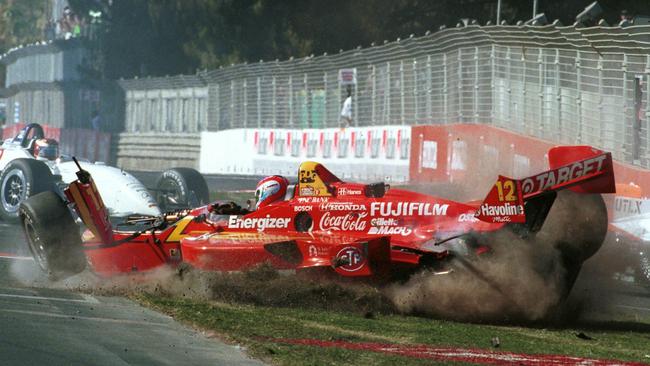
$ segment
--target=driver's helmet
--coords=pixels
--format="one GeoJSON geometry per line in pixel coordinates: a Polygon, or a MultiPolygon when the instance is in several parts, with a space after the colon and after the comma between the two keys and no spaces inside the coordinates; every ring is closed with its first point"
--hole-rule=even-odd
{"type": "Polygon", "coordinates": [[[33,153],[34,157],[40,160],[56,160],[59,156],[59,145],[57,141],[53,139],[42,138],[40,139],[36,139],[33,143],[33,153]]]}
{"type": "Polygon", "coordinates": [[[260,181],[257,186],[255,195],[256,199],[256,209],[263,207],[279,200],[283,199],[287,191],[288,181],[284,176],[275,175],[264,178],[260,181]]]}

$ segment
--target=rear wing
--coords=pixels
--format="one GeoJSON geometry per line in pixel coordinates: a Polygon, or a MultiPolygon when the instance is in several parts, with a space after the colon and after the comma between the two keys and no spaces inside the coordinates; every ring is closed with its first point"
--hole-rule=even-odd
{"type": "Polygon", "coordinates": [[[483,221],[493,223],[527,223],[532,231],[539,230],[555,198],[557,190],[569,189],[575,192],[595,194],[616,192],[611,154],[586,146],[563,146],[550,149],[548,154],[550,170],[522,179],[514,179],[504,176],[500,176],[477,211],[476,217],[483,221]]]}
{"type": "Polygon", "coordinates": [[[89,172],[82,169],[77,160],[72,158],[79,169],[76,174],[78,179],[69,184],[64,193],[70,202],[74,203],[73,207],[86,226],[93,234],[96,239],[105,244],[113,243],[113,233],[109,218],[108,211],[99,193],[89,172]]]}

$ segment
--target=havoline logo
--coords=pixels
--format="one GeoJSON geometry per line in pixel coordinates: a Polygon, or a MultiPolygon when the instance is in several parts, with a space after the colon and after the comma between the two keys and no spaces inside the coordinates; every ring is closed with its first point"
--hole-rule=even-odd
{"type": "Polygon", "coordinates": [[[484,203],[480,208],[481,215],[486,216],[509,216],[524,215],[524,209],[523,205],[519,204],[515,204],[505,203],[501,205],[489,205],[488,203],[484,203]]]}

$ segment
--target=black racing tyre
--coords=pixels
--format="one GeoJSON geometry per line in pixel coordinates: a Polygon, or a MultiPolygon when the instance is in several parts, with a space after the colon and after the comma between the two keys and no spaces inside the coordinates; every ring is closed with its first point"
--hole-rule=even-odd
{"type": "Polygon", "coordinates": [[[29,249],[40,268],[48,275],[51,280],[60,280],[85,270],[86,262],[79,230],[66,204],[59,195],[51,191],[47,191],[35,195],[22,202],[18,211],[29,249]]]}
{"type": "Polygon", "coordinates": [[[606,206],[601,194],[580,194],[567,190],[559,191],[555,201],[541,229],[536,235],[536,245],[545,246],[547,250],[554,250],[558,251],[556,259],[559,263],[547,264],[546,268],[554,268],[547,275],[556,277],[559,282],[558,287],[562,300],[567,297],[576,281],[584,261],[594,255],[601,247],[607,234],[608,222],[606,206]]]}
{"type": "Polygon", "coordinates": [[[207,184],[204,178],[199,172],[194,169],[188,168],[174,168],[163,172],[157,180],[155,193],[156,199],[162,211],[168,211],[176,209],[192,208],[209,203],[209,192],[207,184]]]}
{"type": "Polygon", "coordinates": [[[32,159],[22,158],[10,162],[5,168],[0,175],[0,217],[6,221],[17,221],[20,203],[26,199],[38,193],[55,189],[55,179],[47,165],[40,161],[32,159]]]}
{"type": "Polygon", "coordinates": [[[551,243],[562,252],[562,255],[580,263],[594,255],[601,247],[607,234],[608,224],[607,209],[601,194],[580,194],[567,190],[559,191],[555,201],[541,230],[536,235],[538,239],[551,243]]]}

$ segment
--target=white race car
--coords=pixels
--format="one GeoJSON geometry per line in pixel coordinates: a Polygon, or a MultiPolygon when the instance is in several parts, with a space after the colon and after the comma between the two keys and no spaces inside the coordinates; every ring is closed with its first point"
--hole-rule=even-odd
{"type": "MultiPolygon", "coordinates": [[[[13,138],[5,140],[0,149],[0,217],[6,220],[13,221],[18,219],[18,211],[21,202],[32,195],[48,190],[58,192],[76,179],[77,166],[70,157],[60,155],[58,141],[44,137],[43,128],[38,124],[29,124],[13,138]]],[[[144,216],[161,216],[161,210],[168,210],[187,207],[194,207],[208,202],[208,187],[202,175],[194,169],[186,168],[177,168],[168,170],[162,173],[153,189],[154,195],[136,178],[123,170],[100,163],[81,161],[81,167],[91,173],[95,180],[97,188],[103,199],[111,217],[144,216]]]]}

